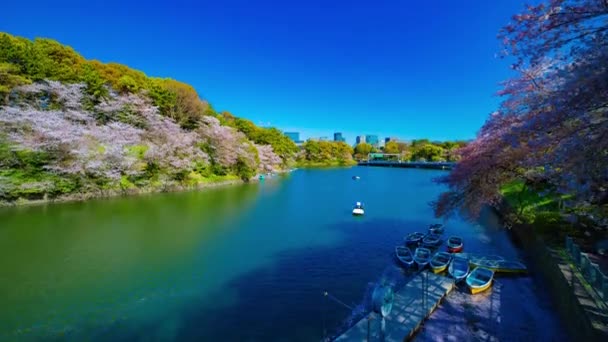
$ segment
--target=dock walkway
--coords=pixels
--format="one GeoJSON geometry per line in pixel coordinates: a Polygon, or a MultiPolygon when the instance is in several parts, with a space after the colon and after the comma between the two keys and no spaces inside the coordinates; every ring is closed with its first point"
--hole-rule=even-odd
{"type": "MultiPolygon", "coordinates": [[[[402,289],[395,293],[394,303],[391,312],[385,319],[385,342],[405,341],[412,337],[419,328],[424,320],[431,315],[440,302],[455,286],[453,279],[426,271],[415,275],[402,289]],[[426,292],[424,290],[426,282],[426,292]]],[[[335,341],[380,341],[381,320],[378,314],[370,313],[339,337],[335,341]],[[368,337],[368,326],[369,328],[369,340],[368,337]]]]}

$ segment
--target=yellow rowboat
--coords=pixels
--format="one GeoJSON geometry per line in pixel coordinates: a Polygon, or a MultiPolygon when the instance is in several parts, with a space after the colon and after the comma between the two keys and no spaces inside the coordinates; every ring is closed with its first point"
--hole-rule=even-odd
{"type": "Polygon", "coordinates": [[[451,254],[444,252],[439,252],[434,255],[430,261],[430,265],[433,272],[434,273],[440,273],[446,270],[451,260],[451,254]]]}
{"type": "Polygon", "coordinates": [[[472,294],[476,294],[483,291],[489,289],[492,285],[493,278],[494,272],[489,269],[481,267],[477,267],[468,275],[466,279],[466,283],[470,290],[472,294]]]}

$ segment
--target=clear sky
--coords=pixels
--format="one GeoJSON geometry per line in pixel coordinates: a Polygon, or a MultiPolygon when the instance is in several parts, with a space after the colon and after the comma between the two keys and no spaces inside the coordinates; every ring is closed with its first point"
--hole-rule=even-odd
{"type": "Polygon", "coordinates": [[[193,85],[202,97],[211,102],[218,111],[225,110],[263,125],[272,125],[286,131],[300,131],[303,138],[325,136],[331,137],[334,131],[343,132],[348,142],[354,142],[355,136],[368,133],[409,139],[426,137],[435,140],[473,138],[489,113],[496,109],[500,99],[494,95],[499,88],[498,83],[509,76],[509,62],[495,57],[500,48],[496,35],[512,16],[523,9],[524,0],[353,1],[306,0],[248,1],[219,0],[209,1],[122,1],[55,1],[20,0],[4,2],[0,14],[0,30],[18,36],[52,38],[71,46],[87,58],[120,63],[139,69],[151,76],[170,77],[193,85]]]}

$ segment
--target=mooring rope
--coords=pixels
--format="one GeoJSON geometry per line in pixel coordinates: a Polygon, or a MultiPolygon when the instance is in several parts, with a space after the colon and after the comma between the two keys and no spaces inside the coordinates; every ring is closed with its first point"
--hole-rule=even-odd
{"type": "Polygon", "coordinates": [[[330,294],[326,291],[324,292],[324,296],[347,308],[351,310],[352,311],[354,311],[354,308],[353,308],[341,301],[337,298],[330,294]]]}

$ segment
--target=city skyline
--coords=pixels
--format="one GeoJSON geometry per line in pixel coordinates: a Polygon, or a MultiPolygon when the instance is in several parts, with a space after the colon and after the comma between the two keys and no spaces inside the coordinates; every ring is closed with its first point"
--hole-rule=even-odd
{"type": "MultiPolygon", "coordinates": [[[[383,136],[376,134],[361,134],[357,135],[351,140],[347,139],[342,132],[333,132],[333,139],[328,138],[331,137],[326,134],[319,136],[314,136],[303,138],[300,132],[288,131],[290,132],[282,132],[298,145],[299,145],[308,140],[328,141],[332,141],[336,142],[341,141],[353,146],[355,146],[360,143],[369,143],[373,146],[378,147],[384,146],[387,142],[391,141],[409,143],[414,140],[428,139],[430,141],[436,142],[449,141],[455,141],[447,139],[443,140],[434,139],[430,139],[424,137],[409,139],[405,139],[393,135],[383,136]],[[374,137],[371,140],[370,137],[374,137]]],[[[457,140],[470,141],[466,139],[454,139],[457,140]]]]}

